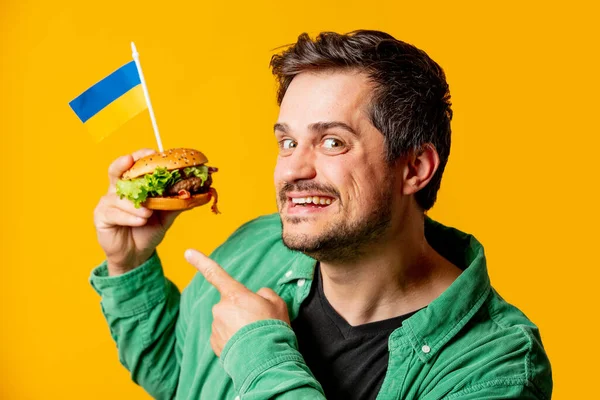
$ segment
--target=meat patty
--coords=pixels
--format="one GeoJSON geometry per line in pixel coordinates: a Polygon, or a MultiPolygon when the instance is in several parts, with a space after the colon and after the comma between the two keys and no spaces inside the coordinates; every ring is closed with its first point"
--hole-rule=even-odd
{"type": "Polygon", "coordinates": [[[202,179],[194,176],[189,178],[183,179],[167,189],[166,193],[167,195],[176,196],[180,190],[186,190],[192,194],[203,193],[207,193],[212,183],[212,179],[211,174],[208,174],[208,177],[204,184],[202,183],[202,179]]]}

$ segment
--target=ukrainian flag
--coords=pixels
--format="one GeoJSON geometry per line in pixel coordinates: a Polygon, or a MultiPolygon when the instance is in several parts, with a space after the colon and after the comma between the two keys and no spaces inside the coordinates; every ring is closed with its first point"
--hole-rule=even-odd
{"type": "Polygon", "coordinates": [[[131,61],[115,71],[108,76],[91,87],[69,103],[71,107],[92,135],[98,142],[148,107],[146,103],[140,78],[135,61],[131,61]]]}

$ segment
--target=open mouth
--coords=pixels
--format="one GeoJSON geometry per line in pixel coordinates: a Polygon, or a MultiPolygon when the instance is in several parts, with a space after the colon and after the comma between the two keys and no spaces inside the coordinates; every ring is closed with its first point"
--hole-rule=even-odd
{"type": "Polygon", "coordinates": [[[305,197],[289,197],[290,205],[293,208],[324,208],[330,205],[335,202],[335,198],[324,196],[307,196],[305,197]]]}

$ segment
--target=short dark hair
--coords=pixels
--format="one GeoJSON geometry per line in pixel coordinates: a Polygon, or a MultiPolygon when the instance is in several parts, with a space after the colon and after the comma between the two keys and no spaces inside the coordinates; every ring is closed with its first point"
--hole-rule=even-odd
{"type": "Polygon", "coordinates": [[[277,102],[279,106],[293,78],[301,72],[331,70],[357,70],[365,72],[374,85],[369,113],[372,124],[385,136],[386,161],[392,165],[399,157],[407,155],[411,152],[419,153],[423,146],[430,142],[435,148],[440,158],[440,165],[428,185],[414,195],[418,204],[425,212],[434,205],[441,182],[442,175],[450,153],[451,135],[450,123],[452,114],[449,89],[443,69],[423,51],[386,33],[372,30],[359,30],[344,34],[321,32],[313,41],[306,32],[300,35],[297,42],[271,58],[270,66],[278,82],[277,102]]]}

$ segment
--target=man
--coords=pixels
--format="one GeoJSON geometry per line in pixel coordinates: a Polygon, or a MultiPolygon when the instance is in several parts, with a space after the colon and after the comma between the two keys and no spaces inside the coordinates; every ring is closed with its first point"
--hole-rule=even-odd
{"type": "Polygon", "coordinates": [[[552,388],[551,369],[536,326],[491,289],[482,245],[474,237],[432,221],[424,213],[433,206],[450,150],[450,98],[443,70],[422,51],[378,31],[359,31],[346,35],[325,32],[313,40],[303,33],[297,43],[272,59],[271,65],[279,83],[280,114],[274,130],[280,149],[275,174],[279,214],[261,217],[244,225],[208,258],[191,249],[184,257],[200,271],[180,297],[177,288],[165,278],[155,249],[178,214],[137,209],[115,196],[114,182],[145,150],[118,159],[109,167],[110,188],[95,210],[95,225],[107,260],[92,273],[91,283],[102,297],[102,306],[124,366],[130,370],[133,379],[156,398],[203,399],[550,399],[552,388]]]}

